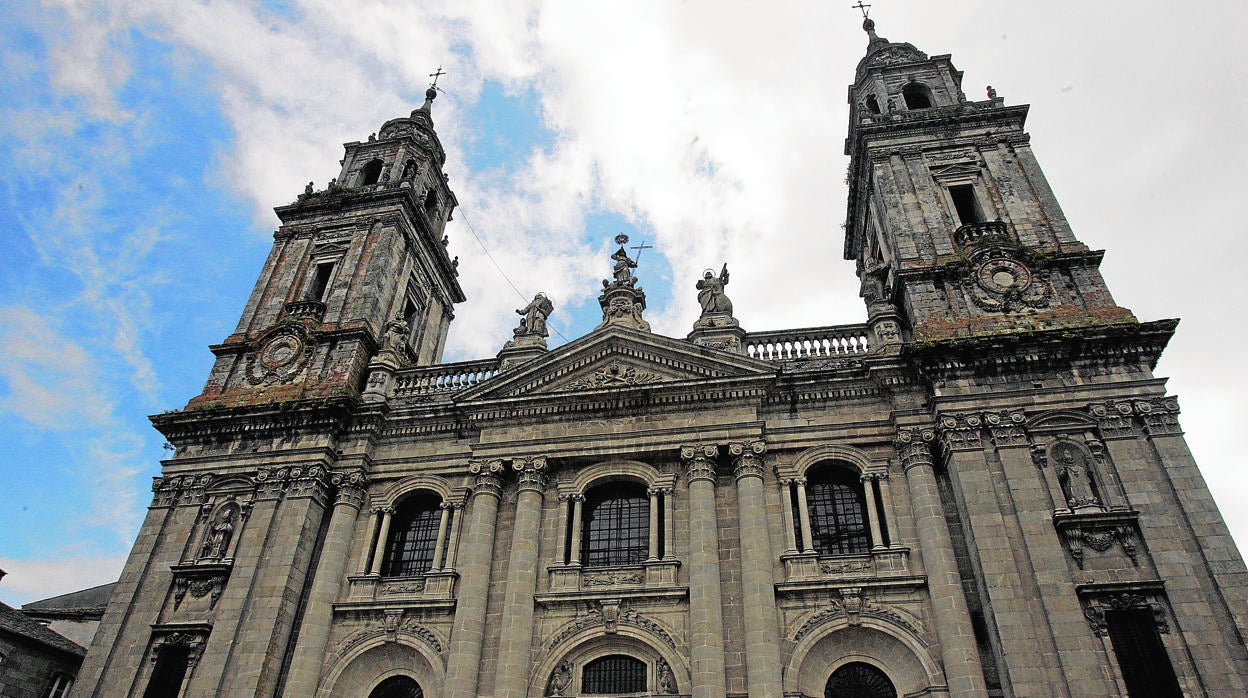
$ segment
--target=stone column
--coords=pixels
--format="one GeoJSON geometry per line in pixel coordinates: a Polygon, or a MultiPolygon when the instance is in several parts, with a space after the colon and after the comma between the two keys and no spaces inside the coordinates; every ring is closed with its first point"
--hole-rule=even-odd
{"type": "Polygon", "coordinates": [[[495,683],[494,698],[524,698],[527,694],[533,630],[534,601],[537,579],[538,547],[543,495],[546,483],[546,457],[540,456],[514,461],[512,468],[518,472],[518,492],[514,525],[507,570],[507,578],[495,683]]]}
{"type": "Polygon", "coordinates": [[[716,445],[681,446],[681,456],[686,465],[689,491],[690,597],[691,676],[693,698],[723,698],[726,690],[720,570],[715,492],[715,471],[716,445]]]}
{"type": "Polygon", "coordinates": [[[672,503],[673,489],[669,487],[661,489],[663,509],[664,536],[663,549],[663,560],[675,560],[674,535],[674,525],[672,503]]]}
{"type": "Polygon", "coordinates": [[[584,495],[579,493],[571,496],[573,504],[572,525],[571,536],[572,534],[572,540],[570,548],[569,564],[580,565],[582,526],[582,514],[584,495]]]}
{"type": "Polygon", "coordinates": [[[647,561],[651,562],[659,560],[659,515],[660,491],[656,489],[648,489],[649,501],[648,557],[647,561]]]}
{"type": "Polygon", "coordinates": [[[797,477],[793,481],[797,489],[797,499],[799,518],[799,522],[802,538],[802,552],[807,553],[815,553],[814,549],[809,514],[809,510],[806,493],[806,483],[807,481],[805,477],[797,477]]]}
{"type": "Polygon", "coordinates": [[[351,539],[358,513],[365,499],[368,479],[363,470],[332,474],[331,482],[338,490],[300,627],[284,693],[293,696],[312,696],[318,686],[332,623],[333,605],[346,570],[351,539]]]}
{"type": "Polygon", "coordinates": [[[876,506],[874,482],[874,475],[865,474],[860,477],[863,486],[865,505],[872,542],[872,549],[884,547],[879,520],[879,513],[876,506]]]}
{"type": "Polygon", "coordinates": [[[379,577],[385,556],[392,516],[395,512],[394,507],[386,507],[381,509],[381,521],[378,536],[376,540],[376,548],[373,557],[372,565],[368,573],[379,577]]]}
{"type": "Polygon", "coordinates": [[[888,532],[888,538],[892,546],[896,544],[898,534],[895,514],[893,509],[889,484],[889,476],[888,472],[882,472],[878,474],[877,483],[880,489],[880,494],[883,505],[883,512],[884,520],[883,529],[888,532]]]}
{"type": "Polygon", "coordinates": [[[381,515],[381,509],[377,507],[370,508],[369,526],[368,533],[362,550],[358,568],[360,574],[368,574],[371,568],[371,562],[374,551],[381,515]]]}
{"type": "Polygon", "coordinates": [[[452,516],[446,551],[446,557],[443,567],[443,571],[452,571],[456,569],[456,562],[459,539],[463,514],[463,502],[450,502],[452,516]]]}
{"type": "Polygon", "coordinates": [[[566,554],[569,542],[568,537],[568,530],[571,518],[571,508],[570,495],[562,494],[558,496],[560,516],[560,524],[557,533],[557,545],[555,559],[555,564],[565,564],[569,561],[566,554]]]}
{"type": "Polygon", "coordinates": [[[779,480],[783,516],[786,545],[785,554],[795,554],[799,552],[797,547],[796,536],[794,525],[792,503],[792,478],[784,478],[779,480]]]}
{"type": "Polygon", "coordinates": [[[435,571],[442,569],[442,559],[445,548],[446,534],[447,536],[450,513],[450,507],[449,503],[444,501],[440,505],[441,513],[433,557],[430,570],[435,571]]]}
{"type": "Polygon", "coordinates": [[[476,476],[469,508],[470,521],[466,529],[465,555],[462,564],[461,578],[457,593],[457,603],[451,634],[444,693],[451,698],[478,698],[477,686],[479,673],[498,507],[502,490],[502,462],[496,460],[486,464],[474,462],[468,468],[476,476]]]}
{"type": "Polygon", "coordinates": [[[771,552],[764,490],[762,456],[766,449],[765,441],[728,444],[732,456],[737,490],[741,555],[747,682],[749,696],[760,698],[779,696],[782,691],[777,617],[773,572],[774,561],[771,552]]]}
{"type": "Polygon", "coordinates": [[[931,598],[935,630],[939,642],[950,695],[959,697],[986,698],[987,692],[973,631],[935,476],[932,446],[935,436],[933,430],[900,430],[897,442],[912,499],[914,516],[931,598]]]}

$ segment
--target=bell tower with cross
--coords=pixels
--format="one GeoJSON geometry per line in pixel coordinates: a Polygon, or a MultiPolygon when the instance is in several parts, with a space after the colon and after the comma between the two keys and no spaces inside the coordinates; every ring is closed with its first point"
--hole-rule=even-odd
{"type": "Polygon", "coordinates": [[[947,55],[930,56],[908,43],[891,41],[878,35],[861,2],[869,43],[849,88],[850,120],[845,153],[851,157],[844,256],[856,262],[873,332],[880,343],[896,345],[908,340],[931,341],[999,333],[1136,323],[1131,313],[1114,302],[1098,270],[1103,252],[1091,250],[1075,237],[1030,147],[1024,127],[1028,106],[1007,104],[990,86],[985,99],[971,99],[963,92],[962,77],[947,55]]]}
{"type": "Polygon", "coordinates": [[[203,392],[190,405],[240,406],[363,393],[404,366],[439,363],[456,303],[466,300],[458,281],[457,259],[449,256],[444,229],[457,202],[443,171],[446,155],[434,128],[431,110],[438,93],[437,79],[445,74],[439,66],[420,106],[408,115],[389,120],[364,140],[346,143],[340,170],[323,188],[310,182],[294,202],[274,209],[282,224],[274,235],[274,245],[234,332],[211,350],[218,356],[203,392]]]}

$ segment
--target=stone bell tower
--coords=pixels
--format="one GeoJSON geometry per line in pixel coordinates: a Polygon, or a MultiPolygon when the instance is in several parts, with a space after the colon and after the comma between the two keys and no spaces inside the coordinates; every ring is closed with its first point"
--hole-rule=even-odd
{"type": "Polygon", "coordinates": [[[310,183],[295,202],[274,209],[283,224],[274,234],[274,245],[234,333],[211,349],[218,357],[202,394],[191,401],[191,406],[233,406],[357,394],[365,389],[365,380],[384,381],[391,373],[370,371],[370,363],[392,370],[407,365],[429,365],[440,361],[455,303],[466,300],[457,280],[457,261],[448,256],[444,229],[457,202],[442,171],[446,155],[434,129],[430,110],[437,91],[430,87],[423,105],[408,116],[389,120],[365,141],[347,143],[339,174],[321,191],[310,183]]]}
{"type": "Polygon", "coordinates": [[[873,19],[863,23],[870,39],[866,56],[859,63],[848,95],[851,107],[846,154],[851,156],[844,256],[856,262],[874,333],[885,344],[905,339],[924,340],[1135,321],[1129,311],[1116,305],[1098,271],[1103,252],[1090,250],[1076,239],[1033,154],[1024,127],[1027,105],[1007,106],[990,86],[986,100],[969,101],[962,88],[962,75],[945,55],[929,56],[908,43],[892,42],[877,35],[873,19]]]}

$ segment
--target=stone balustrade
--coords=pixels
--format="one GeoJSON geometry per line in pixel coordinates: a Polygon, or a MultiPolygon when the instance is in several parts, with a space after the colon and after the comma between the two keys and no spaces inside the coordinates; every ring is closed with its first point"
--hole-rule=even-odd
{"type": "Polygon", "coordinates": [[[453,393],[470,388],[496,375],[499,370],[499,361],[495,358],[488,359],[409,368],[396,373],[392,396],[399,397],[433,396],[453,393]]]}
{"type": "Polygon", "coordinates": [[[745,338],[746,351],[751,358],[779,361],[797,360],[864,355],[871,351],[868,329],[865,324],[856,324],[813,328],[748,333],[745,338]]]}

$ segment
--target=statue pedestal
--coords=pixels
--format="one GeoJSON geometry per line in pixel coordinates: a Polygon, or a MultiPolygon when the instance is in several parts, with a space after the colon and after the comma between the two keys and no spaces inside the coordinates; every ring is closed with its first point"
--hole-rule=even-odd
{"type": "Polygon", "coordinates": [[[367,377],[366,386],[363,392],[363,399],[367,402],[384,402],[388,395],[394,379],[394,373],[400,367],[400,361],[393,351],[383,351],[372,358],[367,367],[367,377]]]}
{"type": "Polygon", "coordinates": [[[687,337],[688,340],[700,346],[741,354],[746,354],[746,349],[744,339],[746,332],[740,326],[737,320],[728,313],[708,313],[701,316],[694,324],[694,328],[687,337]]]}
{"type": "Polygon", "coordinates": [[[600,329],[610,325],[622,325],[647,332],[651,330],[649,323],[641,317],[646,305],[645,294],[643,290],[634,286],[635,278],[628,282],[617,282],[607,285],[598,300],[603,311],[603,322],[597,327],[600,329]]]}
{"type": "Polygon", "coordinates": [[[898,354],[903,343],[901,316],[896,307],[890,303],[872,303],[868,309],[868,325],[871,335],[870,340],[875,351],[888,354],[898,354]]]}
{"type": "Polygon", "coordinates": [[[548,351],[545,338],[536,334],[519,334],[505,344],[503,349],[499,352],[498,357],[500,361],[500,371],[504,371],[511,367],[536,359],[548,351]]]}

